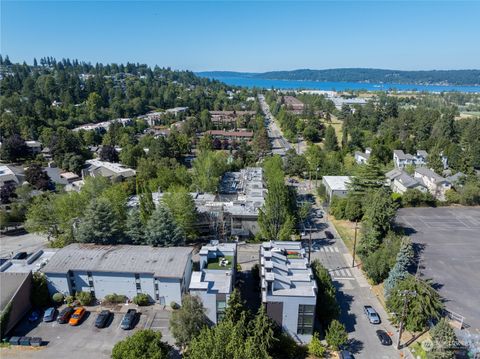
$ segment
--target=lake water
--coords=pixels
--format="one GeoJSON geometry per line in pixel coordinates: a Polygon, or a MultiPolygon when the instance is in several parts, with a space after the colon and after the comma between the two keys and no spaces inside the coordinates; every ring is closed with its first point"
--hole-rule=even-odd
{"type": "Polygon", "coordinates": [[[269,88],[292,90],[298,89],[321,90],[337,90],[335,91],[352,90],[387,91],[391,89],[395,89],[399,91],[415,91],[438,92],[448,92],[452,91],[461,92],[467,92],[471,93],[476,92],[480,93],[480,86],[428,85],[417,85],[385,83],[384,84],[368,83],[344,82],[327,82],[307,81],[285,80],[274,80],[243,77],[235,77],[219,76],[204,74],[197,74],[200,76],[215,79],[223,82],[229,85],[246,87],[251,88],[255,87],[260,88],[271,89],[269,88]]]}

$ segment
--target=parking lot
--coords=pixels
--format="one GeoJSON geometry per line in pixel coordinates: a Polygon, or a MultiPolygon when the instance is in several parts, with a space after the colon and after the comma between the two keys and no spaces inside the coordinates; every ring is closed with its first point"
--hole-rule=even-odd
{"type": "Polygon", "coordinates": [[[48,344],[40,348],[14,347],[1,350],[0,354],[1,358],[24,358],[28,357],[43,358],[109,358],[114,344],[141,329],[150,329],[162,332],[163,339],[173,345],[173,340],[168,330],[170,314],[168,310],[160,310],[154,306],[148,307],[142,307],[138,309],[141,313],[133,330],[124,330],[119,327],[124,313],[126,312],[127,306],[119,306],[110,321],[105,328],[99,329],[95,327],[95,319],[101,307],[90,307],[88,313],[79,326],[72,326],[55,322],[46,323],[41,321],[31,324],[25,319],[14,331],[13,335],[21,335],[41,337],[48,344]]]}
{"type": "Polygon", "coordinates": [[[465,317],[465,323],[474,330],[480,330],[480,312],[478,308],[480,293],[480,208],[406,208],[398,210],[397,221],[406,231],[420,250],[419,272],[425,278],[432,278],[435,286],[446,300],[445,304],[447,309],[465,317]]]}

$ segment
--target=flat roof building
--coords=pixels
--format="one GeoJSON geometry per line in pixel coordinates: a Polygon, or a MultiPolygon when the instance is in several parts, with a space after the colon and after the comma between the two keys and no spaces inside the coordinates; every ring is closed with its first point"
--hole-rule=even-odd
{"type": "Polygon", "coordinates": [[[86,161],[86,165],[82,172],[83,177],[87,176],[98,177],[96,176],[106,177],[114,181],[121,181],[127,178],[133,177],[136,175],[136,171],[121,164],[104,161],[102,161],[95,159],[91,159],[86,161]]]}
{"type": "Polygon", "coordinates": [[[329,203],[334,196],[343,197],[347,196],[348,190],[348,185],[351,181],[351,177],[347,176],[323,176],[322,182],[325,187],[329,203]]]}
{"type": "Polygon", "coordinates": [[[10,273],[0,272],[0,279],[1,286],[0,297],[0,314],[2,317],[2,334],[1,332],[2,337],[8,333],[27,313],[31,309],[30,297],[32,286],[32,272],[18,273],[10,273]],[[7,323],[3,323],[4,319],[7,323]]]}
{"type": "Polygon", "coordinates": [[[207,311],[208,317],[215,325],[223,318],[228,300],[234,286],[236,271],[236,254],[237,248],[236,243],[218,243],[218,241],[212,241],[210,245],[203,246],[199,252],[200,260],[200,270],[192,273],[189,289],[191,294],[199,296],[202,300],[203,304],[207,311]]]}
{"type": "Polygon", "coordinates": [[[192,267],[192,249],[187,247],[157,247],[134,245],[117,245],[71,244],[59,250],[42,269],[48,279],[49,290],[51,293],[60,292],[67,295],[71,295],[78,291],[89,291],[98,299],[103,299],[106,295],[114,293],[124,295],[130,299],[141,293],[147,294],[152,302],[157,302],[161,304],[168,304],[172,302],[181,303],[181,296],[188,288],[192,267]]]}
{"type": "Polygon", "coordinates": [[[312,336],[315,319],[315,310],[317,294],[317,285],[300,242],[285,242],[271,241],[263,243],[260,247],[260,275],[262,303],[265,305],[267,313],[274,321],[296,340],[302,343],[309,342],[312,336]]]}

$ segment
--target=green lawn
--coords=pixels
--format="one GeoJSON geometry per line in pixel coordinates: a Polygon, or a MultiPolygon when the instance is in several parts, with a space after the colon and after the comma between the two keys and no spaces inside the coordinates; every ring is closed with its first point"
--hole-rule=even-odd
{"type": "Polygon", "coordinates": [[[208,260],[207,269],[214,269],[219,270],[217,269],[224,270],[228,270],[232,268],[233,260],[233,256],[227,256],[223,257],[219,257],[214,259],[210,259],[208,260]],[[228,262],[229,263],[225,266],[220,266],[220,262],[224,257],[228,262]]]}

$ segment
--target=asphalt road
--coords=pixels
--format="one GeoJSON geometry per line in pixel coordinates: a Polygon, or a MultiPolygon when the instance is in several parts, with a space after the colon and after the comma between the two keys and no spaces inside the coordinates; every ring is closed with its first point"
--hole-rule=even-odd
{"type": "MultiPolygon", "coordinates": [[[[349,349],[357,359],[392,359],[400,357],[400,352],[395,349],[397,337],[396,329],[388,321],[388,316],[372,291],[370,286],[358,267],[351,268],[352,258],[343,242],[338,236],[333,226],[326,219],[319,216],[325,210],[320,206],[314,205],[310,223],[312,227],[312,239],[314,250],[311,254],[311,260],[319,259],[329,271],[337,291],[337,298],[341,308],[340,320],[346,327],[350,340],[349,349]],[[382,322],[378,325],[370,324],[363,311],[363,305],[372,305],[380,315],[382,322]],[[392,335],[393,346],[382,346],[374,332],[381,328],[392,335]],[[336,238],[326,239],[325,231],[330,231],[336,238]]],[[[306,194],[312,186],[305,182],[301,182],[297,190],[300,195],[306,194]]],[[[308,246],[310,235],[308,229],[302,238],[305,246],[308,246]]]]}
{"type": "Polygon", "coordinates": [[[28,233],[22,230],[18,230],[18,231],[0,235],[0,258],[9,258],[13,255],[21,251],[25,251],[29,253],[34,252],[40,249],[47,247],[48,243],[47,238],[38,234],[28,233]]]}

